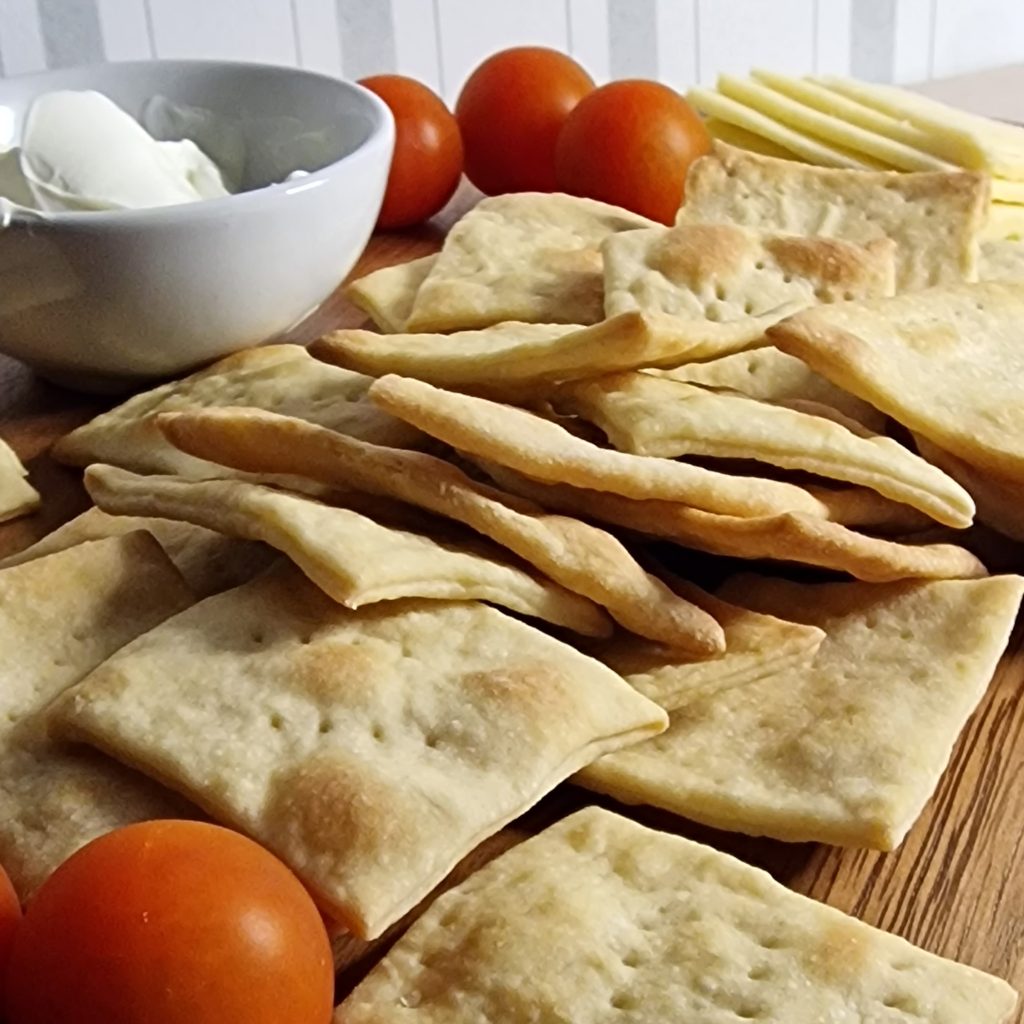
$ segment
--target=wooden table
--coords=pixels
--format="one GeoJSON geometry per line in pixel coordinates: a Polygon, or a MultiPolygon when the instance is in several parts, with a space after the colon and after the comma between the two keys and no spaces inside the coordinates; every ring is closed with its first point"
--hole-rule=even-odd
{"type": "MultiPolygon", "coordinates": [[[[900,849],[890,854],[752,839],[695,826],[662,812],[635,807],[624,812],[644,823],[704,841],[764,868],[788,886],[906,938],[927,949],[1000,975],[1024,991],[1024,656],[1019,628],[980,708],[965,728],[938,791],[900,849]]],[[[44,384],[12,360],[0,359],[0,433],[28,463],[32,481],[44,496],[40,513],[0,527],[0,555],[9,553],[38,538],[88,505],[78,474],[55,465],[46,453],[55,438],[96,413],[104,404],[44,384]]],[[[448,882],[459,880],[504,849],[586,803],[615,804],[563,785],[529,813],[467,857],[448,882]]],[[[375,237],[354,274],[424,255],[438,248],[445,224],[472,198],[463,193],[438,225],[403,234],[375,237]]],[[[375,944],[338,938],[339,996],[343,996],[366,972],[405,925],[404,921],[375,944]]],[[[293,337],[306,342],[330,327],[362,323],[363,317],[338,294],[293,337]]]]}

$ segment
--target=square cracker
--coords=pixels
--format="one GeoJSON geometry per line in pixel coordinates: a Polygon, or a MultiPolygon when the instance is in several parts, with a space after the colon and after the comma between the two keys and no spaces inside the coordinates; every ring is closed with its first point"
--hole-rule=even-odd
{"type": "Polygon", "coordinates": [[[4,652],[0,698],[0,858],[21,898],[26,898],[63,860],[88,841],[113,828],[146,818],[180,816],[184,805],[161,788],[105,758],[52,742],[45,733],[45,710],[51,701],[125,644],[192,602],[191,593],[151,535],[137,533],[88,543],[0,571],[0,645],[4,652]]]}
{"type": "Polygon", "coordinates": [[[741,576],[724,587],[723,595],[760,611],[822,628],[827,635],[812,663],[685,706],[673,715],[670,729],[661,736],[596,763],[576,777],[582,784],[630,803],[650,803],[715,827],[792,841],[815,841],[888,850],[898,846],[936,788],[961,729],[983,696],[1009,638],[1024,591],[1024,578],[1007,576],[978,580],[810,585],[741,576]]]}
{"type": "Polygon", "coordinates": [[[52,454],[59,461],[78,466],[101,462],[145,473],[169,473],[200,478],[217,474],[217,467],[185,455],[166,443],[155,424],[156,416],[162,412],[193,408],[236,406],[268,408],[316,422],[344,433],[397,446],[415,443],[422,435],[376,409],[364,399],[372,379],[314,360],[301,345],[272,345],[238,352],[195,374],[138,395],[71,432],[55,444],[52,454]]]}
{"type": "Polygon", "coordinates": [[[110,515],[94,506],[30,546],[0,561],[0,569],[24,563],[87,542],[144,530],[154,536],[193,592],[200,598],[239,585],[269,566],[275,555],[272,549],[254,542],[243,541],[186,522],[152,517],[110,515]]]}
{"type": "Polygon", "coordinates": [[[984,565],[968,550],[952,544],[905,544],[856,532],[838,523],[798,513],[751,517],[716,515],[675,502],[651,500],[640,501],[591,490],[537,481],[492,463],[480,462],[485,471],[507,490],[565,514],[583,516],[715,554],[748,559],[768,559],[815,566],[845,572],[861,580],[880,582],[911,578],[969,578],[987,575],[984,565]]]}
{"type": "Polygon", "coordinates": [[[979,470],[920,436],[914,436],[920,454],[954,478],[972,495],[977,507],[977,520],[999,533],[1016,541],[1024,542],[1024,519],[1021,515],[1022,500],[1024,500],[1024,482],[1007,479],[983,470],[979,470]]]}
{"type": "Polygon", "coordinates": [[[653,228],[612,235],[603,244],[606,317],[633,310],[665,313],[688,320],[706,320],[723,324],[742,320],[749,327],[749,343],[758,341],[767,325],[800,308],[837,301],[892,295],[895,290],[895,242],[883,237],[862,245],[837,239],[764,234],[733,224],[682,223],[674,228],[653,228]]]}
{"type": "Polygon", "coordinates": [[[675,589],[713,616],[723,629],[726,649],[713,657],[695,660],[679,649],[621,634],[591,652],[643,694],[670,711],[698,699],[748,684],[765,676],[798,669],[812,660],[825,635],[820,628],[752,611],[724,601],[682,581],[674,580],[672,584],[675,589]]]}
{"type": "Polygon", "coordinates": [[[38,508],[41,500],[39,495],[27,480],[27,472],[15,453],[4,441],[0,440],[0,522],[5,522],[30,512],[38,508]]]}
{"type": "Polygon", "coordinates": [[[803,361],[772,346],[765,346],[703,362],[693,362],[668,370],[644,370],[652,375],[699,385],[708,388],[739,392],[753,398],[778,404],[799,406],[808,402],[832,408],[876,433],[883,433],[887,420],[885,414],[816,373],[803,361]]]}
{"type": "Polygon", "coordinates": [[[1012,283],[990,282],[931,289],[923,293],[805,311],[771,329],[771,339],[779,348],[805,360],[815,370],[878,407],[905,426],[968,463],[1011,479],[1024,479],[1024,292],[1012,283]]]}
{"type": "Polygon", "coordinates": [[[638,455],[674,458],[689,456],[751,460],[867,488],[895,502],[902,503],[943,524],[962,529],[971,524],[975,508],[969,494],[949,476],[892,438],[849,427],[831,418],[734,394],[710,391],[685,382],[639,373],[623,373],[562,386],[552,399],[558,411],[574,413],[598,425],[617,450],[638,455]]]}
{"type": "Polygon", "coordinates": [[[375,937],[429,892],[462,856],[595,756],[661,731],[666,714],[601,664],[494,609],[472,602],[395,601],[354,612],[335,605],[292,570],[269,575],[201,603],[133,643],[76,687],[54,712],[58,727],[158,776],[205,807],[215,818],[241,828],[283,857],[343,923],[362,937],[375,937]]]}
{"type": "Polygon", "coordinates": [[[65,860],[94,839],[116,829],[147,820],[197,817],[196,807],[149,778],[96,751],[50,739],[41,720],[37,730],[22,729],[4,745],[0,757],[0,858],[23,904],[65,860]]]}
{"type": "Polygon", "coordinates": [[[522,1024],[538,1022],[657,1024],[685,1021],[719,1024],[754,1018],[767,1024],[807,1024],[820,1021],[950,1024],[1003,1024],[1014,1010],[1017,995],[1004,981],[940,957],[785,888],[763,871],[699,843],[650,829],[610,812],[590,806],[505,853],[450,892],[438,898],[337,1010],[335,1024],[475,1024],[482,1021],[522,1024]]]}
{"type": "Polygon", "coordinates": [[[303,496],[236,480],[193,481],[172,476],[146,477],[98,464],[87,469],[86,485],[97,504],[110,513],[178,519],[248,540],[263,542],[287,555],[312,581],[338,602],[350,608],[406,597],[452,600],[486,600],[588,635],[607,635],[611,626],[603,611],[587,599],[512,563],[501,549],[472,536],[443,542],[417,532],[385,526],[355,510],[326,505],[303,496]]]}
{"type": "Polygon", "coordinates": [[[587,199],[560,194],[520,193],[484,199],[452,228],[434,265],[419,288],[405,329],[412,331],[440,331],[484,327],[504,321],[544,323],[592,324],[603,319],[603,284],[600,245],[607,235],[653,225],[652,221],[617,207],[587,199]]]}
{"type": "Polygon", "coordinates": [[[1024,241],[1004,239],[987,241],[982,244],[979,271],[979,280],[984,280],[1024,282],[1024,241]]]}
{"type": "Polygon", "coordinates": [[[671,460],[623,453],[602,448],[568,432],[562,426],[522,409],[481,398],[439,389],[419,380],[388,375],[375,382],[370,391],[371,398],[389,412],[404,419],[433,436],[468,454],[495,462],[537,479],[561,482],[634,498],[653,498],[685,502],[711,511],[742,516],[798,511],[826,518],[844,512],[842,494],[836,505],[827,491],[818,495],[793,484],[754,477],[738,477],[671,460]]]}
{"type": "Polygon", "coordinates": [[[679,223],[731,222],[770,232],[833,237],[862,244],[888,237],[897,243],[896,285],[899,292],[977,279],[978,237],[988,212],[989,180],[986,175],[969,172],[894,172],[824,168],[745,152],[716,141],[711,154],[695,162],[688,173],[684,204],[679,211],[679,223]]]}
{"type": "Polygon", "coordinates": [[[310,345],[311,353],[321,360],[376,376],[394,373],[485,395],[535,398],[539,387],[616,371],[647,367],[673,367],[686,360],[705,358],[746,347],[763,336],[765,328],[801,306],[792,303],[776,316],[757,321],[753,332],[748,320],[719,323],[704,319],[685,319],[661,313],[627,312],[588,327],[559,324],[506,322],[480,329],[440,334],[411,333],[384,335],[362,330],[341,330],[330,333],[310,345]]]}
{"type": "Polygon", "coordinates": [[[375,446],[293,418],[251,410],[207,410],[164,415],[159,423],[167,438],[194,456],[226,464],[242,471],[259,473],[296,472],[325,485],[355,488],[401,501],[459,521],[522,558],[556,582],[602,606],[625,628],[694,655],[720,652],[725,638],[715,620],[698,606],[675,593],[643,569],[613,535],[576,519],[548,514],[538,506],[471,479],[456,466],[428,454],[375,446]]]}
{"type": "Polygon", "coordinates": [[[421,258],[377,270],[354,281],[345,288],[345,296],[369,316],[380,330],[387,332],[399,332],[404,330],[420,287],[432,269],[437,259],[436,253],[421,258]]]}

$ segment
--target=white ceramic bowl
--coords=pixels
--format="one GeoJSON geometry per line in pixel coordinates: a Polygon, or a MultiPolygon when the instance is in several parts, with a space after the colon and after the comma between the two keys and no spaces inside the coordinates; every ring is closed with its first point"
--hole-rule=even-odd
{"type": "Polygon", "coordinates": [[[393,121],[385,104],[362,87],[298,69],[238,63],[195,61],[147,61],[78,68],[0,81],[0,148],[17,142],[23,117],[35,96],[55,89],[96,89],[139,118],[155,96],[170,100],[179,122],[164,120],[163,138],[193,135],[216,160],[234,164],[246,191],[220,199],[150,210],[46,214],[45,219],[18,213],[0,233],[0,350],[29,364],[45,377],[81,390],[111,391],[179,373],[233,351],[269,340],[300,322],[330,295],[361,253],[372,230],[381,203],[393,146],[393,121]],[[201,117],[187,131],[178,130],[185,109],[202,108],[230,120],[212,125],[201,117]],[[311,172],[308,176],[277,184],[297,168],[311,172]]]}

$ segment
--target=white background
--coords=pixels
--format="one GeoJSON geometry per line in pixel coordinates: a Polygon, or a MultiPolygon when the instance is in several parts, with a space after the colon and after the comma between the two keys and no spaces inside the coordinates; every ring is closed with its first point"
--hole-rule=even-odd
{"type": "Polygon", "coordinates": [[[453,99],[470,68],[491,51],[511,44],[540,43],[572,51],[598,80],[629,75],[656,77],[682,88],[696,81],[711,83],[720,71],[744,72],[755,66],[795,72],[831,72],[884,81],[912,82],[1024,60],[1024,0],[0,0],[0,74],[13,75],[53,66],[157,56],[230,58],[300,65],[350,77],[394,70],[416,75],[453,99]]]}

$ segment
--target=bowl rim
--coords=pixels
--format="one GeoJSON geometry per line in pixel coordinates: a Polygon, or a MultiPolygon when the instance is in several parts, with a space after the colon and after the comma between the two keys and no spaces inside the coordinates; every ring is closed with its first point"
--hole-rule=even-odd
{"type": "Polygon", "coordinates": [[[79,227],[90,225],[101,228],[130,227],[220,216],[228,212],[239,213],[258,204],[319,188],[326,184],[342,166],[360,162],[383,147],[390,148],[394,141],[394,118],[388,106],[372,91],[354,81],[298,67],[261,62],[208,59],[155,59],[96,62],[72,67],[37,71],[0,81],[0,102],[2,102],[5,82],[30,82],[103,68],[150,68],[156,66],[190,68],[242,68],[320,80],[334,86],[339,86],[360,98],[371,115],[373,123],[369,136],[351,152],[297,180],[281,182],[220,197],[193,202],[138,209],[88,210],[45,212],[13,207],[4,222],[6,226],[38,228],[63,224],[79,227]]]}

